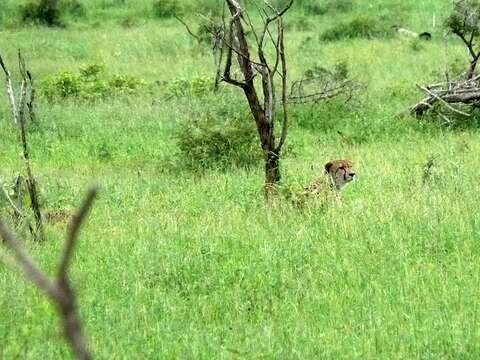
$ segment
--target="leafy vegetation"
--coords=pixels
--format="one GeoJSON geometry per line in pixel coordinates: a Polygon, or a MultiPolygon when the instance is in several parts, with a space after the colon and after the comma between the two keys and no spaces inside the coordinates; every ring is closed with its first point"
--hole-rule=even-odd
{"type": "Polygon", "coordinates": [[[196,118],[189,119],[181,123],[176,136],[179,152],[177,156],[177,161],[179,166],[195,170],[203,170],[206,168],[212,168],[220,170],[230,168],[234,166],[240,167],[244,166],[251,167],[255,165],[262,159],[255,131],[252,127],[253,120],[244,115],[244,116],[224,114],[214,114],[207,112],[196,118]]]}
{"type": "Polygon", "coordinates": [[[214,82],[211,77],[204,75],[201,76],[195,76],[189,79],[184,78],[176,79],[170,81],[166,84],[166,88],[165,90],[167,98],[179,98],[189,96],[204,96],[213,92],[214,82]]]}
{"type": "Polygon", "coordinates": [[[86,99],[95,99],[116,96],[122,94],[129,94],[138,93],[145,85],[145,81],[131,75],[116,75],[105,77],[103,74],[105,68],[103,64],[90,64],[81,67],[79,73],[73,73],[69,71],[64,71],[44,79],[40,88],[42,94],[49,100],[60,99],[64,99],[70,97],[76,97],[86,99]]]}
{"type": "MultiPolygon", "coordinates": [[[[76,209],[89,182],[101,183],[102,192],[83,231],[70,273],[95,358],[252,358],[409,359],[414,358],[477,359],[480,355],[477,300],[480,294],[479,194],[475,169],[479,167],[480,135],[477,126],[444,127],[435,116],[419,121],[404,114],[420,95],[413,84],[434,82],[445,68],[444,45],[438,18],[451,12],[451,1],[355,1],[352,10],[314,17],[298,6],[286,19],[287,24],[306,18],[310,27],[291,27],[286,35],[290,80],[298,79],[309,69],[333,69],[340,59],[348,59],[348,73],[366,85],[353,101],[345,103],[336,99],[316,105],[291,106],[291,127],[287,145],[293,149],[285,154],[283,185],[287,190],[298,191],[320,174],[326,161],[343,158],[353,159],[360,179],[345,190],[342,201],[318,208],[315,201],[300,208],[282,198],[266,204],[261,193],[263,168],[256,162],[247,166],[226,165],[225,158],[199,169],[171,167],[189,153],[180,151],[178,140],[183,129],[213,122],[221,135],[237,122],[254,133],[242,92],[221,87],[218,94],[191,95],[165,96],[171,83],[184,78],[190,86],[200,75],[214,76],[214,65],[208,46],[199,46],[175,19],[153,17],[152,1],[84,0],[85,17],[66,16],[66,29],[17,24],[19,1],[5,0],[0,11],[3,28],[0,45],[5,62],[15,65],[17,48],[21,46],[38,87],[37,125],[30,129],[32,160],[46,213],[76,209]],[[431,28],[433,13],[438,19],[432,41],[415,50],[410,42],[393,36],[352,37],[350,41],[320,41],[319,36],[337,23],[348,22],[361,15],[384,21],[376,15],[383,11],[392,19],[399,3],[407,16],[405,26],[415,31],[431,28]],[[96,68],[79,71],[80,64],[106,64],[96,77],[107,84],[115,74],[128,74],[149,84],[118,96],[101,96],[86,102],[82,95],[45,97],[42,85],[68,68],[75,81],[89,82],[96,68]],[[127,17],[139,19],[135,27],[126,28],[119,23],[127,17]]],[[[0,319],[0,359],[71,359],[70,351],[59,335],[56,308],[16,273],[0,265],[1,306],[0,319]]],[[[0,96],[0,183],[10,183],[22,165],[16,132],[5,96],[0,96]]],[[[48,242],[42,245],[25,242],[39,264],[51,274],[56,267],[66,228],[64,220],[46,225],[48,242]]],[[[449,37],[449,65],[467,68],[464,45],[449,37]]],[[[193,18],[195,8],[216,2],[181,1],[193,18]]],[[[1,198],[2,210],[8,212],[8,203],[1,198]]]]}

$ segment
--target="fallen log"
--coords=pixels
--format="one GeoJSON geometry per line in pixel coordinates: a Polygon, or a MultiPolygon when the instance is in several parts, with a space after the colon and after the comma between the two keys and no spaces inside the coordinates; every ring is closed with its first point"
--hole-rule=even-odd
{"type": "Polygon", "coordinates": [[[465,81],[451,82],[440,84],[436,84],[425,86],[415,85],[428,95],[411,108],[411,113],[416,116],[419,117],[423,116],[425,112],[434,107],[438,102],[445,106],[450,110],[458,114],[465,116],[470,116],[470,114],[455,107],[455,105],[473,105],[480,104],[480,76],[476,76],[465,81]]]}

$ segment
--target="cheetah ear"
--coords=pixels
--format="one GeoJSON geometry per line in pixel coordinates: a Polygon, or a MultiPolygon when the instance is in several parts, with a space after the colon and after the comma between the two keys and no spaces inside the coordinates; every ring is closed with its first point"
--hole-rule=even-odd
{"type": "Polygon", "coordinates": [[[330,170],[330,169],[333,165],[333,163],[329,162],[325,165],[325,170],[328,174],[330,170]]]}

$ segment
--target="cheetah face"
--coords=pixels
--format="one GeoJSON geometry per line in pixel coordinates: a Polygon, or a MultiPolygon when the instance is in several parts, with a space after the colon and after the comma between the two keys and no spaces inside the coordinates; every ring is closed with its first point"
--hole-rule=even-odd
{"type": "Polygon", "coordinates": [[[341,190],[342,187],[348,183],[356,179],[356,173],[354,169],[353,170],[353,165],[351,161],[347,160],[336,160],[331,162],[330,162],[325,165],[325,170],[330,176],[332,180],[333,185],[335,186],[337,190],[341,190]]]}

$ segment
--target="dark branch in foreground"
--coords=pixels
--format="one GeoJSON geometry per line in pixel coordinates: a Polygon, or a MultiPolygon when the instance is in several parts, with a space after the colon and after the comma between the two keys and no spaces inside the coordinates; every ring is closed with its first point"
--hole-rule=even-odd
{"type": "MultiPolygon", "coordinates": [[[[64,333],[72,348],[77,358],[83,360],[91,360],[92,356],[88,348],[86,339],[77,306],[75,293],[71,287],[68,275],[68,271],[74,248],[78,238],[78,233],[81,226],[84,222],[95,198],[97,193],[97,187],[92,187],[85,198],[78,212],[73,217],[70,223],[64,249],[56,279],[54,280],[49,279],[39,268],[22,244],[8,228],[0,218],[0,235],[12,251],[16,262],[26,277],[37,287],[45,292],[50,299],[57,307],[63,323],[64,333]]],[[[0,252],[0,261],[8,265],[12,265],[8,257],[0,252]]]]}

